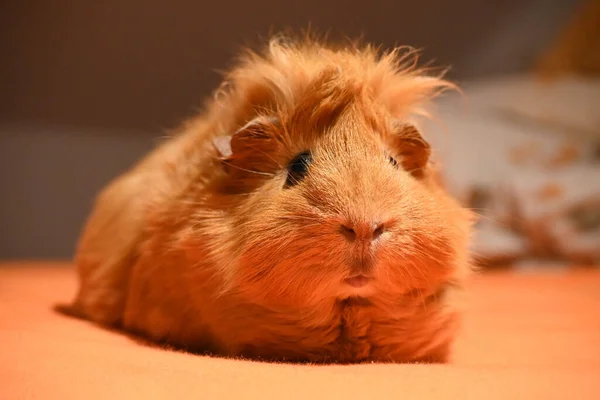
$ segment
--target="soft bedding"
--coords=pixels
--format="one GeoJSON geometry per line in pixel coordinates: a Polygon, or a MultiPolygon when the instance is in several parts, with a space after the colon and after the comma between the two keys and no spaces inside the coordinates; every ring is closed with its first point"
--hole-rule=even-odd
{"type": "Polygon", "coordinates": [[[154,347],[122,334],[105,330],[83,321],[65,317],[53,311],[53,304],[70,300],[77,286],[72,265],[52,262],[22,263],[0,263],[0,399],[90,399],[431,399],[600,399],[600,269],[544,269],[535,272],[515,271],[484,273],[473,279],[462,335],[456,344],[453,360],[449,365],[385,365],[323,366],[260,363],[195,355],[154,347]]]}

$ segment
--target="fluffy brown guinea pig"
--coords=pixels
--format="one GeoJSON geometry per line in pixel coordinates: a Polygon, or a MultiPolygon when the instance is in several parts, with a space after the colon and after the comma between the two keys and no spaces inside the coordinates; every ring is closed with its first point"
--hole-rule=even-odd
{"type": "Polygon", "coordinates": [[[328,46],[314,40],[286,41],[273,38],[263,53],[246,52],[200,116],[185,123],[177,133],[101,192],[80,239],[76,259],[81,287],[70,311],[84,318],[145,336],[152,340],[197,352],[271,360],[322,362],[447,362],[460,315],[454,299],[470,269],[467,252],[472,215],[442,190],[429,157],[431,149],[410,120],[424,112],[424,104],[451,84],[427,75],[399,50],[382,53],[369,46],[328,46]]]}

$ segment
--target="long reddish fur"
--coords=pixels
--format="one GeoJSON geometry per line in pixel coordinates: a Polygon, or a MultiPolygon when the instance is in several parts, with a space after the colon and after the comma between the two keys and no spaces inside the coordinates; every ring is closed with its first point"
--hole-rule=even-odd
{"type": "Polygon", "coordinates": [[[193,351],[267,359],[316,362],[411,361],[446,362],[458,327],[459,307],[456,299],[470,270],[467,249],[472,217],[441,188],[432,165],[427,162],[428,146],[410,122],[415,115],[425,114],[425,104],[451,84],[423,73],[399,50],[383,54],[369,46],[330,47],[311,39],[296,41],[273,39],[262,54],[246,52],[200,115],[187,122],[169,139],[101,192],[80,239],[76,260],[81,285],[71,311],[97,323],[117,327],[193,351]],[[386,220],[386,233],[371,252],[373,287],[364,297],[347,294],[341,282],[354,272],[356,249],[338,230],[344,219],[359,220],[377,218],[386,220]],[[313,148],[315,158],[305,182],[284,190],[286,165],[298,152],[313,148]],[[212,144],[213,138],[233,134],[230,156],[221,156],[212,144]],[[396,169],[388,163],[386,153],[397,157],[404,168],[396,169]],[[260,123],[240,130],[252,119],[260,123]]]}

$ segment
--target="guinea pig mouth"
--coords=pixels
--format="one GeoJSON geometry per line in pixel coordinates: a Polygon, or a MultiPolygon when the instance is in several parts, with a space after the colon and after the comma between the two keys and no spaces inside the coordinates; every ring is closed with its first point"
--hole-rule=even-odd
{"type": "Polygon", "coordinates": [[[371,282],[373,278],[360,274],[351,277],[344,280],[344,282],[350,286],[357,288],[359,288],[363,287],[367,285],[371,282]]]}

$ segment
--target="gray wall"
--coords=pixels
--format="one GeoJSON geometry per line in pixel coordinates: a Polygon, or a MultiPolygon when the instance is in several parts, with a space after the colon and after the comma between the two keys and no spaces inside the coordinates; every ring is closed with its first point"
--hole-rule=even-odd
{"type": "Polygon", "coordinates": [[[522,71],[556,33],[579,0],[499,0],[351,1],[346,3],[318,0],[193,1],[119,0],[94,1],[64,0],[13,1],[2,2],[0,8],[0,89],[0,258],[69,257],[81,225],[99,188],[152,147],[162,132],[193,112],[218,83],[219,75],[214,71],[225,67],[240,45],[256,43],[259,36],[282,27],[302,28],[310,22],[317,30],[330,30],[334,37],[363,35],[366,40],[386,45],[407,44],[424,48],[426,57],[444,65],[453,65],[452,76],[459,80],[522,71]]]}

